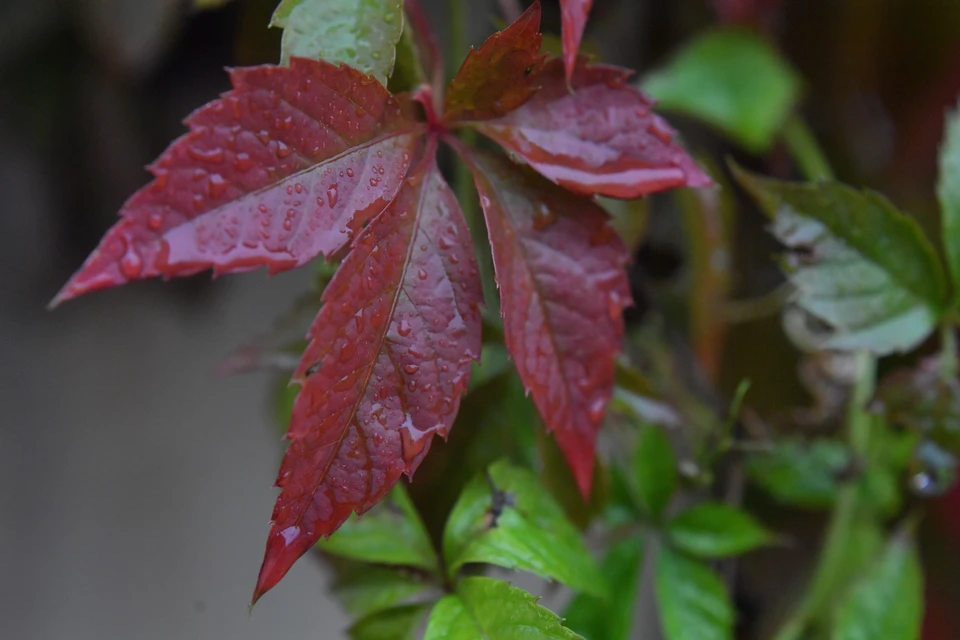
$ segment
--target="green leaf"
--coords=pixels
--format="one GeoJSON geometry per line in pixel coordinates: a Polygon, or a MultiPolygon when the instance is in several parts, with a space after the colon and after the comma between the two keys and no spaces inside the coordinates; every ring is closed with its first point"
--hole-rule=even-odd
{"type": "Polygon", "coordinates": [[[360,619],[349,628],[347,633],[352,640],[414,640],[417,631],[428,609],[428,605],[422,604],[415,604],[383,610],[360,619]]]}
{"type": "Polygon", "coordinates": [[[666,531],[668,539],[673,546],[691,555],[703,558],[715,558],[739,555],[770,543],[773,539],[772,535],[750,515],[741,510],[725,504],[716,502],[707,502],[685,510],[668,523],[666,531]]]}
{"type": "Polygon", "coordinates": [[[644,546],[644,538],[637,536],[613,544],[607,552],[600,569],[608,583],[609,598],[605,599],[582,593],[576,595],[565,612],[565,625],[589,640],[626,640],[630,637],[638,590],[644,546]]]}
{"type": "Polygon", "coordinates": [[[394,66],[396,47],[403,30],[403,0],[354,0],[347,2],[340,0],[282,0],[273,15],[270,25],[284,29],[281,48],[281,64],[288,64],[292,56],[326,60],[333,63],[344,63],[376,78],[385,86],[394,66]]]}
{"type": "Polygon", "coordinates": [[[806,441],[795,439],[784,439],[775,443],[773,450],[752,456],[747,459],[746,470],[749,478],[773,498],[784,504],[808,508],[823,508],[832,505],[836,498],[841,479],[850,469],[852,457],[846,445],[838,441],[825,439],[806,441]]]}
{"type": "Polygon", "coordinates": [[[535,640],[540,639],[573,640],[581,637],[561,625],[562,621],[556,614],[537,604],[538,598],[503,581],[484,577],[470,577],[460,582],[455,593],[444,597],[437,604],[430,615],[424,640],[535,640]]]}
{"type": "Polygon", "coordinates": [[[946,116],[945,135],[941,149],[939,175],[937,190],[941,209],[943,236],[947,261],[953,284],[953,302],[955,307],[960,301],[960,110],[956,110],[946,116]]]}
{"type": "Polygon", "coordinates": [[[761,178],[732,165],[735,176],[773,221],[772,233],[794,253],[783,262],[797,291],[796,302],[805,310],[829,324],[834,331],[820,347],[826,349],[851,350],[869,350],[879,355],[912,349],[928,335],[944,309],[945,288],[942,268],[934,251],[915,220],[900,212],[880,194],[870,191],[859,191],[839,183],[824,181],[817,184],[791,183],[761,178]]]}
{"type": "Polygon", "coordinates": [[[204,10],[215,9],[225,5],[233,0],[193,0],[193,6],[200,10],[204,10]]]}
{"type": "Polygon", "coordinates": [[[853,586],[837,606],[831,638],[835,640],[914,640],[919,637],[923,611],[923,579],[921,566],[913,539],[904,532],[899,532],[889,541],[879,558],[869,565],[866,572],[853,586]]]}
{"type": "Polygon", "coordinates": [[[638,442],[633,456],[632,467],[632,484],[638,503],[648,516],[657,519],[662,515],[677,487],[677,465],[672,445],[663,430],[655,426],[643,425],[640,430],[638,442]]]}
{"type": "Polygon", "coordinates": [[[491,466],[487,474],[479,475],[466,486],[449,518],[443,539],[444,554],[450,575],[454,576],[461,566],[467,563],[487,563],[511,569],[523,570],[596,595],[605,596],[605,583],[583,541],[579,532],[566,518],[562,509],[540,484],[534,472],[500,461],[491,466]]]}
{"type": "Polygon", "coordinates": [[[664,546],[660,550],[656,559],[655,589],[663,631],[667,640],[724,640],[733,638],[734,611],[724,584],[706,565],[699,561],[688,558],[664,546]]]}
{"type": "Polygon", "coordinates": [[[643,82],[643,89],[659,101],[660,108],[681,113],[701,120],[719,129],[750,151],[760,152],[769,148],[798,100],[801,88],[798,75],[765,41],[751,32],[742,29],[728,28],[711,31],[697,38],[676,55],[666,67],[648,76],[643,82]]]}
{"type": "Polygon", "coordinates": [[[401,568],[385,567],[355,562],[351,561],[338,568],[338,575],[332,589],[349,614],[355,617],[365,616],[397,605],[422,592],[431,586],[421,575],[401,568]]]}
{"type": "Polygon", "coordinates": [[[426,531],[415,510],[403,485],[398,484],[383,501],[362,517],[353,514],[330,538],[317,543],[318,548],[328,553],[367,562],[417,567],[436,572],[438,565],[437,557],[426,531]]]}

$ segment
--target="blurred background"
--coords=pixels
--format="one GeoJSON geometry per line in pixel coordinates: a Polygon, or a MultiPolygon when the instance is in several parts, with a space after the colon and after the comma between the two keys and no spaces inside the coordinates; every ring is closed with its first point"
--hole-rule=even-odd
{"type": "MultiPolygon", "coordinates": [[[[341,637],[349,619],[326,594],[326,572],[316,560],[305,560],[248,616],[246,606],[256,577],[275,491],[271,486],[281,450],[272,410],[271,376],[217,377],[217,365],[236,347],[263,329],[308,285],[309,273],[296,272],[270,279],[260,272],[213,281],[206,275],[167,284],[149,281],[79,299],[49,313],[44,306],[99,240],[127,196],[148,181],[142,168],[184,131],[181,119],[228,88],[224,67],[277,61],[280,32],[265,28],[277,0],[235,0],[216,10],[199,12],[186,0],[1,0],[0,13],[0,405],[4,407],[0,438],[0,637],[25,639],[341,637]]],[[[879,188],[936,235],[935,170],[944,113],[960,92],[960,2],[948,0],[596,0],[586,45],[605,60],[647,71],[660,65],[685,40],[718,22],[737,21],[766,34],[798,70],[804,81],[803,112],[843,182],[879,188]]],[[[728,390],[746,375],[760,382],[750,398],[760,412],[809,401],[793,370],[782,371],[783,362],[798,362],[775,316],[734,326],[725,339],[720,384],[728,390]]],[[[960,498],[953,494],[939,500],[923,531],[929,578],[927,638],[960,638],[956,612],[960,610],[960,498]]],[[[781,511],[760,501],[753,506],[802,536],[790,554],[748,561],[739,597],[745,613],[768,606],[804,568],[819,539],[820,516],[781,511]]],[[[779,279],[759,215],[745,214],[735,224],[733,297],[761,296],[779,279]]],[[[685,260],[666,222],[639,245],[633,276],[641,296],[684,280],[685,260]]],[[[712,132],[671,117],[693,146],[759,163],[712,132]]],[[[499,24],[498,2],[470,0],[472,41],[479,42],[499,24]]],[[[766,171],[790,175],[789,159],[776,147],[762,162],[766,171]]],[[[445,2],[424,2],[442,40],[446,38],[445,2]]],[[[559,32],[558,4],[546,0],[544,31],[559,32]]],[[[631,321],[643,321],[643,303],[631,321]]]]}

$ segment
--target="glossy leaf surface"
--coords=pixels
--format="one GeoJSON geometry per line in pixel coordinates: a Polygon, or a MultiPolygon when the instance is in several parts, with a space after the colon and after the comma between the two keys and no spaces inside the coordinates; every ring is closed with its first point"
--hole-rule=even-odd
{"type": "Polygon", "coordinates": [[[553,432],[585,497],[589,494],[594,462],[594,445],[606,406],[613,393],[615,354],[620,350],[623,331],[622,309],[632,302],[623,266],[628,258],[624,245],[609,226],[604,212],[592,201],[571,195],[503,157],[477,151],[468,158],[481,199],[492,248],[494,264],[500,288],[505,341],[519,373],[549,431],[553,432]]]}
{"type": "Polygon", "coordinates": [[[572,78],[577,61],[580,46],[593,0],[560,0],[563,56],[566,77],[568,81],[572,78]]]}
{"type": "Polygon", "coordinates": [[[960,303],[960,111],[954,110],[947,116],[943,143],[941,148],[937,189],[941,210],[944,248],[953,285],[954,304],[960,303]]]}
{"type": "Polygon", "coordinates": [[[664,546],[659,550],[656,561],[655,578],[655,588],[662,629],[667,640],[728,640],[733,638],[734,610],[725,586],[718,576],[703,563],[686,557],[664,546]]]}
{"type": "Polygon", "coordinates": [[[749,150],[759,152],[769,149],[799,98],[801,86],[799,76],[768,43],[750,31],[736,27],[707,32],[689,43],[663,68],[643,79],[642,88],[657,100],[661,109],[678,112],[703,121],[717,128],[749,150]]]}
{"type": "Polygon", "coordinates": [[[511,569],[525,570],[596,595],[605,595],[605,585],[578,530],[567,519],[562,509],[541,485],[536,475],[531,471],[499,461],[467,485],[450,515],[444,535],[444,554],[448,570],[453,576],[465,563],[487,563],[511,569]]]}
{"type": "Polygon", "coordinates": [[[581,637],[562,625],[562,621],[556,614],[537,604],[536,597],[503,581],[485,577],[470,577],[462,580],[457,587],[456,593],[446,596],[438,602],[431,613],[424,640],[548,640],[575,640],[581,637]]]}
{"type": "Polygon", "coordinates": [[[319,254],[332,255],[347,245],[356,229],[392,201],[406,171],[414,145],[416,124],[405,116],[398,101],[373,79],[354,70],[297,58],[290,67],[260,66],[231,71],[234,90],[194,112],[187,120],[190,132],[173,143],[150,168],[155,180],[132,196],[120,211],[121,218],[55,299],[57,303],[91,291],[149,277],[191,274],[212,267],[220,272],[240,271],[267,264],[273,272],[303,264],[319,254]]]}
{"type": "Polygon", "coordinates": [[[942,312],[946,295],[942,268],[933,249],[916,222],[875,192],[859,191],[839,183],[823,182],[816,184],[791,183],[761,178],[736,168],[736,177],[773,221],[771,232],[793,252],[783,263],[797,289],[796,302],[807,311],[829,324],[834,331],[825,340],[822,348],[844,350],[866,349],[880,355],[913,348],[928,335],[942,312]]]}
{"type": "Polygon", "coordinates": [[[673,546],[690,555],[705,558],[714,558],[738,555],[760,547],[771,542],[773,538],[768,531],[746,512],[722,503],[708,502],[690,508],[680,513],[668,523],[666,530],[667,538],[673,546]]]}
{"type": "Polygon", "coordinates": [[[446,436],[468,383],[471,363],[480,354],[480,286],[468,231],[459,207],[430,153],[405,183],[393,204],[365,228],[323,296],[324,304],[311,332],[311,342],[293,379],[303,387],[296,400],[289,435],[291,441],[276,482],[282,489],[273,513],[273,525],[254,598],[272,587],[316,540],[335,531],[352,512],[363,513],[377,503],[403,474],[411,475],[426,453],[434,434],[446,436]]]}
{"type": "Polygon", "coordinates": [[[503,116],[526,102],[536,91],[538,84],[537,73],[544,59],[540,55],[541,36],[539,32],[540,18],[540,2],[535,2],[525,13],[507,28],[487,39],[478,49],[470,51],[454,79],[449,84],[446,94],[444,120],[450,123],[467,120],[484,120],[503,116]]]}
{"type": "Polygon", "coordinates": [[[274,12],[270,26],[284,28],[281,47],[281,64],[288,64],[292,56],[345,64],[373,76],[384,86],[394,67],[396,46],[403,30],[403,0],[353,0],[346,2],[339,0],[282,0],[274,12]]]}
{"type": "Polygon", "coordinates": [[[619,198],[634,198],[674,187],[703,187],[714,184],[674,140],[675,132],[663,119],[652,111],[653,101],[626,82],[630,73],[624,69],[602,65],[580,65],[575,71],[568,89],[561,61],[551,60],[537,77],[538,92],[524,104],[501,118],[475,123],[476,128],[518,156],[551,181],[575,192],[588,195],[598,194],[619,198]]]}

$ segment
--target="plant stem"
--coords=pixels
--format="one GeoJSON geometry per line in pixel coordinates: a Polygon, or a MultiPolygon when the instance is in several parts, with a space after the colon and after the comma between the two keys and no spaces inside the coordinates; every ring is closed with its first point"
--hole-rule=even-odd
{"type": "Polygon", "coordinates": [[[958,371],[957,344],[954,325],[950,322],[947,322],[942,325],[940,330],[941,336],[941,350],[940,359],[941,375],[944,380],[950,380],[957,377],[958,371]]]}
{"type": "Polygon", "coordinates": [[[806,123],[801,117],[794,115],[785,124],[783,132],[783,139],[790,153],[801,172],[809,181],[834,178],[834,174],[826,157],[806,123]]]}

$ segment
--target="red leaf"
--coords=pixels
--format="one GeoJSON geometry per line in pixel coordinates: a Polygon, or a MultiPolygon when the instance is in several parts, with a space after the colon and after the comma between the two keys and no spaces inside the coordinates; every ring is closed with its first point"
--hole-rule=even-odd
{"type": "Polygon", "coordinates": [[[526,103],[503,117],[474,124],[476,128],[522,158],[547,178],[573,191],[584,194],[599,194],[620,198],[634,198],[665,189],[684,186],[697,187],[710,186],[712,181],[674,140],[674,130],[661,118],[652,112],[653,100],[625,82],[631,73],[621,68],[603,65],[578,65],[572,80],[573,93],[569,92],[560,60],[548,61],[536,82],[543,87],[526,103]]]}
{"type": "Polygon", "coordinates": [[[593,0],[560,0],[562,25],[561,25],[564,63],[565,67],[565,76],[568,83],[571,81],[577,61],[580,45],[593,0]]]}
{"type": "Polygon", "coordinates": [[[539,33],[541,12],[538,0],[524,13],[506,29],[491,36],[477,50],[471,49],[454,79],[449,84],[446,95],[444,120],[449,123],[467,120],[481,120],[501,117],[525,103],[536,91],[534,80],[544,60],[539,53],[542,37],[539,33]]]}
{"type": "Polygon", "coordinates": [[[156,178],[127,201],[120,213],[121,219],[58,295],[54,303],[94,290],[159,275],[181,275],[212,267],[224,273],[268,264],[273,272],[301,264],[321,253],[329,256],[347,244],[354,229],[389,203],[403,179],[419,126],[402,112],[400,105],[376,80],[350,68],[304,59],[294,59],[289,67],[267,65],[231,71],[234,90],[194,112],[186,121],[191,131],[174,142],[149,169],[156,178]]]}
{"type": "Polygon", "coordinates": [[[585,497],[589,495],[594,459],[594,446],[605,408],[613,392],[616,353],[620,350],[623,331],[622,308],[632,303],[624,265],[629,257],[623,244],[607,222],[606,215],[592,200],[574,196],[503,157],[481,152],[463,153],[473,172],[485,215],[500,292],[506,344],[520,374],[549,430],[553,431],[585,497]]]}
{"type": "Polygon", "coordinates": [[[471,361],[480,356],[480,306],[482,294],[469,232],[453,193],[442,179],[434,159],[435,143],[431,143],[427,156],[400,190],[394,203],[370,223],[359,237],[323,296],[324,304],[311,330],[311,342],[293,379],[303,385],[295,403],[289,435],[291,441],[276,483],[283,488],[277,502],[254,600],[275,585],[288,568],[321,537],[335,531],[353,510],[362,513],[378,502],[404,473],[411,475],[427,452],[434,433],[446,437],[469,379],[471,361]]]}

